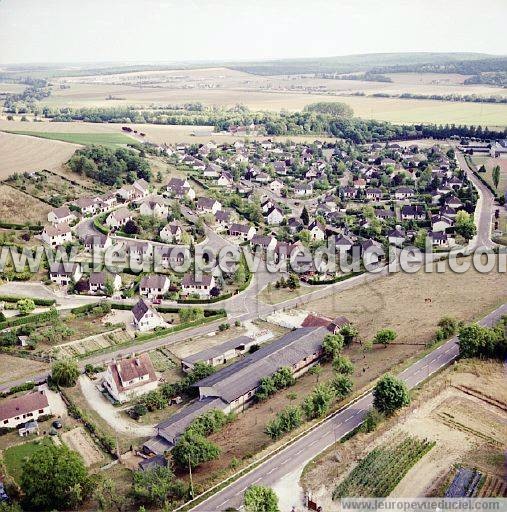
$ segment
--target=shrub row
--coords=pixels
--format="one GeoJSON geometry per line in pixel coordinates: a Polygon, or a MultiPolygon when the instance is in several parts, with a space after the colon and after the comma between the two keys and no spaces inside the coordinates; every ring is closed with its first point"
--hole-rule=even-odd
{"type": "Polygon", "coordinates": [[[0,221],[0,228],[18,230],[25,230],[27,229],[31,231],[41,232],[42,230],[42,226],[34,225],[11,223],[3,221],[0,221]]]}
{"type": "Polygon", "coordinates": [[[337,277],[332,279],[324,280],[309,279],[307,282],[310,285],[327,285],[332,284],[349,279],[356,276],[363,274],[365,271],[361,271],[357,272],[352,272],[348,274],[340,276],[337,277]]]}
{"type": "Polygon", "coordinates": [[[77,420],[81,421],[90,434],[103,449],[115,458],[117,457],[116,450],[116,443],[114,438],[100,431],[90,418],[78,407],[62,389],[59,389],[61,395],[66,403],[69,414],[77,420]]]}
{"type": "Polygon", "coordinates": [[[55,308],[45,312],[19,317],[10,318],[0,323],[0,330],[11,327],[32,323],[44,322],[58,318],[58,312],[55,308]]]}
{"type": "Polygon", "coordinates": [[[53,299],[47,299],[27,297],[21,297],[6,295],[0,295],[0,301],[8,302],[12,302],[13,303],[23,299],[29,298],[33,301],[35,305],[44,306],[51,306],[55,304],[57,300],[53,299]]]}

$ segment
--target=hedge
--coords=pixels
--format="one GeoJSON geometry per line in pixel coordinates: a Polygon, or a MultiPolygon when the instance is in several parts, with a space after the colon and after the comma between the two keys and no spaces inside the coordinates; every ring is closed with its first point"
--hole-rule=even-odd
{"type": "Polygon", "coordinates": [[[0,330],[7,328],[26,324],[31,323],[41,322],[58,318],[58,313],[56,309],[36,314],[19,317],[10,318],[0,323],[0,330]]]}
{"type": "Polygon", "coordinates": [[[348,274],[336,277],[336,278],[325,280],[320,280],[311,279],[307,281],[307,284],[312,285],[327,285],[332,284],[349,279],[353,277],[358,276],[364,273],[366,271],[362,271],[356,272],[352,272],[348,274]]]}
{"type": "Polygon", "coordinates": [[[8,302],[15,303],[13,302],[18,302],[20,300],[30,298],[28,299],[34,300],[33,301],[35,305],[44,306],[51,306],[55,304],[57,300],[53,299],[47,299],[27,297],[20,297],[8,295],[0,295],[0,301],[8,302]]]}
{"type": "Polygon", "coordinates": [[[223,300],[229,299],[234,294],[230,293],[228,293],[220,296],[209,299],[178,299],[177,303],[184,304],[210,304],[222,301],[223,300]]]}
{"type": "Polygon", "coordinates": [[[102,448],[116,459],[117,458],[116,447],[116,442],[114,438],[98,430],[96,425],[93,422],[70,398],[60,387],[59,389],[60,393],[67,405],[68,413],[77,420],[81,421],[90,434],[98,443],[102,448]]]}
{"type": "Polygon", "coordinates": [[[34,225],[26,225],[14,223],[4,222],[6,221],[0,221],[0,228],[19,230],[27,230],[41,232],[43,228],[42,226],[34,225]]]}
{"type": "Polygon", "coordinates": [[[100,219],[95,218],[93,222],[94,227],[100,232],[105,235],[108,235],[109,233],[109,229],[104,226],[99,220],[100,219]]]}

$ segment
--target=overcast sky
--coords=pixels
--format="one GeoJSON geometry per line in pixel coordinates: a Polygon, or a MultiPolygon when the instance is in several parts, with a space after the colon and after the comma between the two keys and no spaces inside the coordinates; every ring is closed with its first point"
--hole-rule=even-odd
{"type": "Polygon", "coordinates": [[[0,0],[0,63],[132,61],[231,60],[329,56],[378,52],[417,51],[468,51],[507,54],[505,23],[507,19],[507,0],[492,0],[479,4],[474,0],[0,0]]]}

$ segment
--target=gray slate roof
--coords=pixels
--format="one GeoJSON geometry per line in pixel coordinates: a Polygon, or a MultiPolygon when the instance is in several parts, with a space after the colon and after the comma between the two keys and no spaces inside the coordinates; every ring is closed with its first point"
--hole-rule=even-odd
{"type": "Polygon", "coordinates": [[[292,366],[320,350],[323,339],[328,332],[326,328],[321,327],[317,328],[301,328],[293,330],[277,340],[263,347],[239,361],[194,384],[195,387],[214,388],[215,396],[229,403],[257,387],[261,378],[272,375],[283,366],[292,366]]]}

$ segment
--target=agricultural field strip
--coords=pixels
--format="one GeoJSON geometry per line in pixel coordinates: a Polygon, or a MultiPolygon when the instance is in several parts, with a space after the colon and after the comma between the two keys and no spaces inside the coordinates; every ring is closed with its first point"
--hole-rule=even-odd
{"type": "MultiPolygon", "coordinates": [[[[354,401],[343,408],[335,412],[293,440],[288,441],[280,450],[273,454],[268,454],[263,461],[252,463],[252,469],[229,484],[216,494],[212,495],[190,510],[202,511],[217,510],[215,502],[224,498],[223,494],[226,493],[228,497],[227,502],[237,501],[241,494],[239,488],[247,480],[247,488],[254,479],[258,477],[257,472],[269,469],[276,468],[271,473],[280,468],[277,480],[288,473],[283,466],[288,460],[292,461],[292,468],[300,463],[302,465],[341,438],[345,436],[359,426],[363,420],[362,416],[357,419],[358,414],[370,408],[373,400],[371,390],[367,390],[364,395],[357,397],[354,401]],[[344,432],[337,432],[337,426],[335,422],[353,406],[360,406],[359,410],[339,425],[344,426],[353,420],[351,428],[344,432]],[[299,443],[303,443],[304,449],[299,456],[295,456],[297,450],[299,443]],[[286,456],[287,452],[292,452],[291,456],[279,463],[277,459],[286,456]],[[307,449],[317,443],[321,444],[315,451],[307,449]],[[307,441],[314,436],[314,441],[311,446],[307,441]],[[330,423],[332,428],[328,429],[330,423]]],[[[454,337],[422,358],[399,374],[411,389],[415,387],[456,358],[458,354],[457,338],[454,337]],[[417,370],[426,365],[431,359],[435,363],[441,361],[439,365],[428,370],[428,374],[420,378],[416,377],[417,370]]],[[[490,325],[498,320],[502,315],[507,313],[507,304],[504,304],[478,322],[483,325],[490,325]]],[[[261,477],[261,479],[267,477],[265,472],[261,477]]],[[[267,483],[274,483],[271,477],[267,483]]],[[[198,496],[195,501],[200,499],[204,496],[198,496]]]]}

